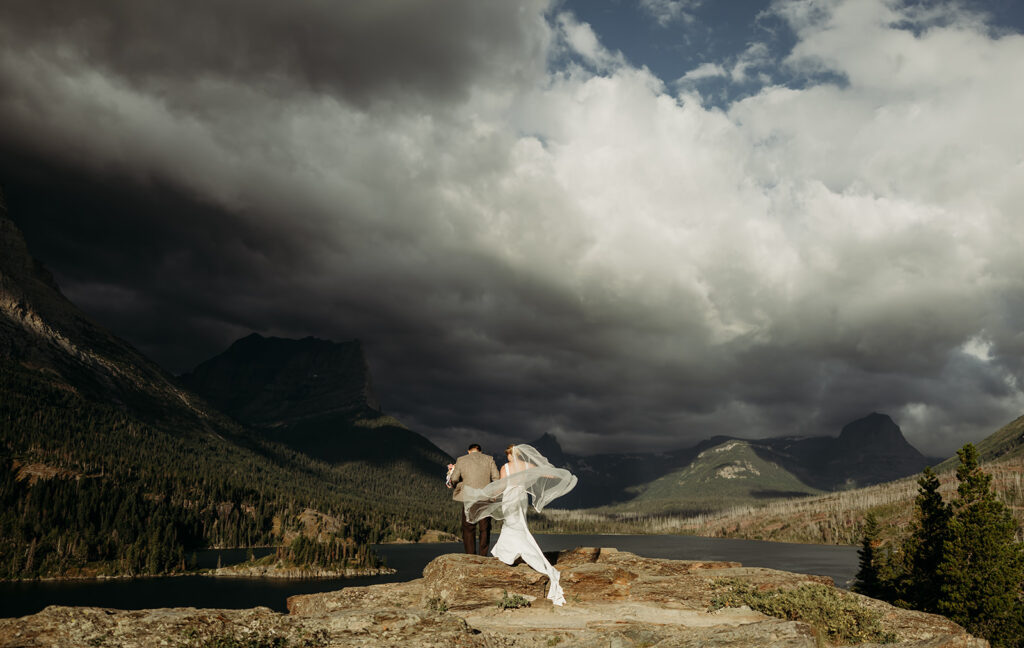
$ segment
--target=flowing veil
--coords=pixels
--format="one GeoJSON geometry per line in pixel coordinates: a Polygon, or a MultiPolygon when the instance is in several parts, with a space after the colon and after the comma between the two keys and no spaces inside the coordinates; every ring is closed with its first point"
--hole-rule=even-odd
{"type": "Polygon", "coordinates": [[[494,481],[482,488],[464,487],[462,495],[467,520],[472,523],[488,517],[502,520],[520,510],[525,516],[526,494],[530,496],[534,509],[539,512],[553,500],[571,491],[577,483],[577,478],[565,469],[554,467],[543,455],[530,445],[520,444],[513,447],[513,459],[529,463],[531,467],[494,481]]]}

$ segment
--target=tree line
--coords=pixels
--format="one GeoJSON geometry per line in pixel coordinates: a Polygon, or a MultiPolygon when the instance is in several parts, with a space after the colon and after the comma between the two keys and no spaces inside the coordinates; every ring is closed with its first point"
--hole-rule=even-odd
{"type": "Polygon", "coordinates": [[[904,607],[943,615],[964,627],[973,635],[987,639],[993,646],[1024,648],[1024,543],[1017,541],[1018,526],[1007,506],[998,499],[993,489],[991,476],[979,468],[977,450],[970,443],[958,451],[957,496],[947,503],[939,492],[940,480],[929,467],[919,477],[914,519],[909,534],[899,543],[880,546],[880,526],[872,513],[866,518],[854,591],[904,607]]]}

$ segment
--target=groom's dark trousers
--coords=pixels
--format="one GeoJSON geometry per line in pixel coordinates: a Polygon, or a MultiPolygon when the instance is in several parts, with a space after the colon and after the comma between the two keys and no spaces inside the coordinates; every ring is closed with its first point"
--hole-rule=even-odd
{"type": "Polygon", "coordinates": [[[490,537],[491,517],[485,517],[475,523],[467,522],[465,511],[463,508],[462,513],[462,533],[465,553],[472,554],[487,555],[490,545],[490,537]],[[479,530],[479,546],[477,543],[477,530],[479,530]]]}
{"type": "Polygon", "coordinates": [[[480,490],[489,483],[498,479],[500,475],[493,458],[476,450],[472,450],[457,459],[449,476],[449,486],[454,488],[453,499],[460,504],[462,531],[465,553],[486,555],[490,547],[490,530],[491,520],[488,516],[475,523],[468,523],[464,507],[462,491],[467,486],[480,490]],[[476,533],[479,529],[479,546],[476,542],[476,533]]]}

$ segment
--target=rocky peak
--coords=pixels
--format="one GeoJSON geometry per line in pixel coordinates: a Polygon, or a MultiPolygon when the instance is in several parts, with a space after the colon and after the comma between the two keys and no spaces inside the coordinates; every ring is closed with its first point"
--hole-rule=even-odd
{"type": "Polygon", "coordinates": [[[843,427],[839,436],[840,445],[853,446],[876,445],[886,447],[896,445],[909,445],[904,437],[900,428],[888,415],[874,412],[843,427]]]}
{"type": "Polygon", "coordinates": [[[897,451],[905,455],[924,460],[924,456],[918,450],[908,443],[898,425],[886,415],[873,412],[862,419],[857,420],[844,426],[839,436],[839,447],[841,452],[849,451],[887,453],[897,451]]]}
{"type": "Polygon", "coordinates": [[[380,409],[373,391],[371,375],[361,342],[357,340],[339,343],[312,337],[297,339],[266,337],[254,333],[236,341],[223,353],[201,364],[191,373],[181,377],[182,382],[207,398],[221,409],[244,422],[259,425],[277,425],[335,412],[349,412],[367,408],[374,410],[380,409]]]}
{"type": "Polygon", "coordinates": [[[7,293],[17,293],[22,296],[27,292],[32,292],[32,284],[37,283],[49,290],[60,293],[57,285],[48,269],[31,255],[23,235],[19,228],[8,216],[2,192],[0,192],[0,289],[7,293]]]}
{"type": "Polygon", "coordinates": [[[544,433],[541,437],[529,444],[535,448],[551,462],[555,466],[566,466],[566,456],[556,437],[549,433],[544,433]]]}
{"type": "Polygon", "coordinates": [[[8,218],[6,206],[0,192],[0,272],[15,279],[23,279],[30,274],[33,267],[32,258],[28,250],[22,234],[15,224],[8,218]]]}

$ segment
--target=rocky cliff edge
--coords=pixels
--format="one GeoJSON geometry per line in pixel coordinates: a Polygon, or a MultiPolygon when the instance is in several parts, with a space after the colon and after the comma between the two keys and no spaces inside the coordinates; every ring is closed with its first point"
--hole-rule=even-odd
{"type": "MultiPolygon", "coordinates": [[[[442,555],[427,565],[421,578],[409,582],[347,588],[338,591],[289,597],[287,615],[262,608],[243,610],[204,610],[188,608],[130,611],[52,606],[37,614],[15,619],[0,619],[0,648],[76,646],[197,648],[226,645],[310,648],[351,646],[498,647],[602,646],[663,648],[676,647],[816,647],[833,643],[821,628],[805,621],[776,618],[745,607],[726,607],[710,612],[724,591],[738,588],[759,592],[795,590],[809,585],[833,590],[830,579],[759,568],[746,568],[737,563],[650,559],[612,549],[580,548],[550,555],[560,573],[568,604],[557,608],[544,598],[548,579],[523,564],[509,567],[492,558],[455,554],[442,555]],[[503,610],[496,605],[507,594],[530,602],[530,606],[503,610]]],[[[888,646],[924,648],[981,648],[989,645],[943,617],[900,609],[856,594],[834,591],[841,599],[871,612],[887,635],[888,646]]]]}

